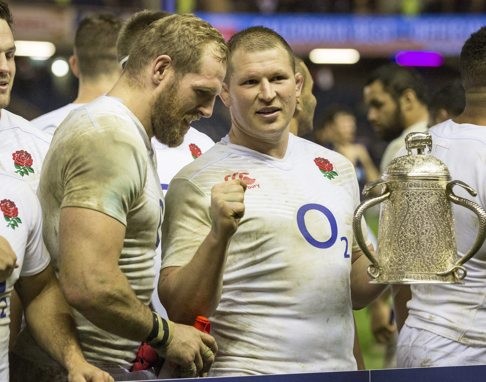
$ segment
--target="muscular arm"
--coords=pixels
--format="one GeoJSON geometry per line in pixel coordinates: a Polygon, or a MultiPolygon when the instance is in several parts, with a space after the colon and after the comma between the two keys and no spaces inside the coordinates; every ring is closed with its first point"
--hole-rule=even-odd
{"type": "Polygon", "coordinates": [[[75,308],[89,320],[99,327],[107,331],[129,339],[142,341],[147,337],[152,327],[152,315],[150,309],[139,300],[131,288],[127,279],[119,268],[118,261],[122,250],[125,233],[125,228],[123,224],[105,214],[85,208],[66,207],[61,210],[59,229],[59,237],[60,243],[59,252],[59,278],[61,286],[68,303],[75,308]]]}
{"type": "MultiPolygon", "coordinates": [[[[211,316],[220,301],[223,274],[226,261],[227,249],[232,236],[236,230],[244,211],[244,206],[243,202],[245,186],[239,179],[218,184],[212,188],[211,209],[211,229],[188,264],[182,267],[169,267],[162,270],[158,288],[160,299],[171,318],[175,321],[188,324],[192,323],[197,315],[211,316]]],[[[164,220],[164,224],[172,224],[170,215],[164,220]]]]}
{"type": "MultiPolygon", "coordinates": [[[[111,333],[133,340],[145,341],[153,327],[153,318],[151,310],[139,300],[131,288],[127,279],[119,268],[118,261],[122,250],[125,233],[125,228],[121,223],[107,215],[89,209],[77,208],[63,208],[61,211],[59,236],[60,240],[59,275],[61,286],[68,302],[95,325],[111,333]]],[[[208,369],[215,357],[203,356],[208,346],[215,353],[218,347],[212,337],[192,327],[174,324],[170,330],[172,334],[170,341],[156,349],[167,359],[179,365],[190,368],[190,376],[200,375],[208,369]]]]}
{"type": "Polygon", "coordinates": [[[197,315],[211,316],[219,302],[221,294],[223,273],[226,260],[226,250],[230,240],[226,238],[218,239],[211,231],[197,251],[192,261],[183,267],[170,267],[162,270],[158,289],[161,300],[169,315],[174,321],[188,324],[192,323],[197,315]]]}
{"type": "Polygon", "coordinates": [[[71,311],[62,294],[52,268],[49,266],[41,272],[33,276],[21,277],[16,284],[15,287],[25,309],[26,322],[37,342],[55,359],[68,370],[71,378],[76,378],[80,381],[109,381],[113,380],[108,374],[88,364],[83,356],[76,337],[74,322],[71,315],[71,311]]]}
{"type": "MultiPolygon", "coordinates": [[[[367,272],[367,269],[370,262],[360,249],[359,251],[353,252],[353,261],[351,273],[351,292],[353,307],[353,309],[362,309],[370,303],[384,291],[387,286],[382,284],[373,284],[369,283],[370,279],[367,272]]],[[[371,245],[370,250],[373,254],[373,249],[371,245]]]]}

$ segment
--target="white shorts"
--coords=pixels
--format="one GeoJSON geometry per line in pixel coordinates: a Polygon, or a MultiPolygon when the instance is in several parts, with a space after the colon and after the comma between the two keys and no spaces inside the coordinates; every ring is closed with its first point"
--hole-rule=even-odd
{"type": "Polygon", "coordinates": [[[405,324],[400,332],[397,345],[397,367],[402,368],[427,367],[455,366],[478,365],[482,365],[486,364],[486,347],[474,346],[468,346],[444,337],[435,334],[426,330],[410,327],[405,324]]]}

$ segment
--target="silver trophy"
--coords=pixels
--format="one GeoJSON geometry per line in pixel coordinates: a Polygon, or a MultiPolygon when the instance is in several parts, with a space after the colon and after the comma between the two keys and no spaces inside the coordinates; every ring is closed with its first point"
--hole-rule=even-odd
{"type": "Polygon", "coordinates": [[[371,189],[381,186],[382,191],[379,196],[369,198],[360,204],[354,213],[353,228],[357,243],[371,262],[368,272],[375,283],[396,283],[401,284],[424,283],[460,283],[466,275],[466,270],[463,266],[480,248],[486,237],[486,212],[477,204],[454,194],[453,186],[461,186],[473,196],[477,193],[462,181],[452,180],[445,164],[425,151],[432,148],[432,139],[429,133],[409,133],[405,139],[408,155],[398,157],[392,161],[380,179],[366,186],[363,193],[367,195],[371,189]],[[479,220],[477,237],[470,250],[460,259],[457,254],[451,202],[472,210],[477,216],[479,220]],[[369,208],[382,202],[380,210],[377,255],[373,256],[366,246],[361,227],[363,213],[369,208]]]}

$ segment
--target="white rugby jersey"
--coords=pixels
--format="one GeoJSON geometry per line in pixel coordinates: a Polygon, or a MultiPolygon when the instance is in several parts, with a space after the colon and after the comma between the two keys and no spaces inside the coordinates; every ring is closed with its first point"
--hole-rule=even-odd
{"type": "Polygon", "coordinates": [[[167,190],[170,182],[177,172],[209,149],[214,145],[214,141],[210,137],[194,128],[190,127],[184,137],[183,143],[176,147],[170,147],[160,142],[154,137],[151,140],[156,156],[157,162],[157,170],[164,194],[167,190]]]}
{"type": "Polygon", "coordinates": [[[38,129],[25,119],[2,108],[0,114],[0,169],[12,174],[18,178],[26,182],[35,190],[38,186],[42,163],[49,147],[50,137],[38,129]]]}
{"type": "MultiPolygon", "coordinates": [[[[486,242],[472,259],[465,263],[467,274],[463,284],[412,285],[412,299],[408,302],[409,314],[406,322],[409,326],[426,330],[466,345],[486,347],[486,242]]],[[[432,154],[447,165],[452,179],[463,181],[476,190],[478,195],[474,197],[457,185],[453,188],[454,194],[473,201],[486,209],[486,127],[469,124],[458,124],[448,120],[429,129],[433,143],[432,154]]],[[[465,207],[454,205],[453,210],[458,256],[462,256],[471,248],[478,230],[477,216],[465,207]]]]}
{"type": "Polygon", "coordinates": [[[57,128],[61,123],[67,116],[71,111],[83,105],[83,103],[69,103],[69,104],[42,115],[30,121],[38,128],[51,136],[52,136],[57,128]]]}
{"type": "Polygon", "coordinates": [[[284,159],[277,159],[229,142],[227,137],[182,170],[175,176],[167,193],[166,214],[163,225],[163,267],[182,266],[188,263],[210,229],[211,223],[209,213],[211,187],[227,179],[240,178],[248,185],[245,194],[245,213],[230,243],[223,279],[222,297],[214,315],[210,318],[219,349],[210,375],[241,375],[309,372],[357,369],[352,349],[354,334],[350,290],[351,253],[359,248],[353,242],[352,222],[354,209],[359,203],[359,190],[353,166],[344,156],[291,134],[284,159]]]}
{"type": "Polygon", "coordinates": [[[8,347],[9,343],[10,301],[11,292],[15,283],[20,276],[32,276],[42,271],[48,266],[50,259],[42,238],[42,216],[39,203],[31,188],[11,174],[0,171],[0,233],[9,243],[16,254],[18,267],[13,272],[6,281],[0,282],[0,381],[9,381],[8,347]]]}

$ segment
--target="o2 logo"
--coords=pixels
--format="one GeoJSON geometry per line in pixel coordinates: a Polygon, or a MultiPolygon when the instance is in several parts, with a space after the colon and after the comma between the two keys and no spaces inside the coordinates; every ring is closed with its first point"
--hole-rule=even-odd
{"type": "MultiPolygon", "coordinates": [[[[322,249],[326,249],[332,247],[336,243],[338,235],[338,228],[336,219],[331,211],[323,205],[312,203],[311,204],[307,204],[300,207],[297,213],[297,224],[301,233],[307,242],[313,246],[322,249]],[[331,235],[329,239],[325,241],[320,241],[314,238],[307,229],[305,222],[305,214],[310,211],[316,211],[324,215],[324,216],[328,221],[331,231],[331,235]]],[[[343,236],[339,240],[345,244],[344,253],[344,258],[349,258],[350,256],[348,251],[349,245],[347,237],[343,236]]]]}

